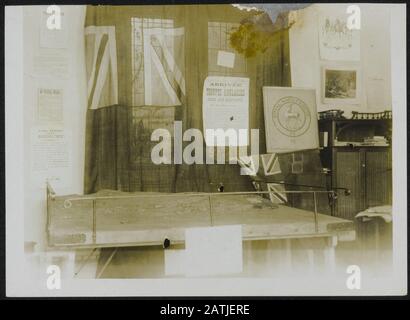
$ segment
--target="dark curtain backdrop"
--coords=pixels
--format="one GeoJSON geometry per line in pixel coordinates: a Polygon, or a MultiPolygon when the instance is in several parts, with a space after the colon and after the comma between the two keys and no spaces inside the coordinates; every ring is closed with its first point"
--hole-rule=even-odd
{"type": "MultiPolygon", "coordinates": [[[[183,121],[183,130],[196,127],[202,131],[202,93],[204,80],[208,75],[208,22],[227,22],[238,23],[253,13],[238,10],[229,5],[188,5],[186,6],[88,6],[85,26],[115,26],[116,53],[117,59],[118,97],[116,103],[97,108],[89,108],[87,112],[86,139],[85,192],[92,193],[102,189],[112,189],[124,191],[151,191],[172,192],[195,191],[216,191],[219,183],[223,183],[226,191],[244,191],[253,189],[250,179],[246,176],[241,176],[239,165],[162,165],[153,164],[150,157],[151,149],[156,143],[150,141],[151,132],[155,127],[155,123],[162,114],[166,115],[166,119],[183,121]],[[176,27],[184,27],[185,31],[184,41],[185,77],[186,94],[181,98],[181,105],[172,107],[133,105],[132,92],[132,60],[131,17],[163,19],[173,19],[176,27]]],[[[277,32],[272,38],[268,50],[246,60],[246,76],[250,78],[250,128],[259,128],[260,154],[265,152],[265,140],[262,86],[291,86],[290,71],[288,30],[284,29],[277,32]]],[[[114,101],[109,95],[104,101],[114,101]]],[[[111,74],[107,81],[114,81],[111,74]]]]}

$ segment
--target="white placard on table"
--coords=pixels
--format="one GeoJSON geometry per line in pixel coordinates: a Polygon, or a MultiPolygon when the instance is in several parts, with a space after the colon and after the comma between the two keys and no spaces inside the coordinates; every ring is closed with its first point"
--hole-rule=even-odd
{"type": "Polygon", "coordinates": [[[186,276],[191,277],[227,275],[233,275],[241,273],[243,269],[242,250],[242,225],[232,225],[230,226],[202,227],[198,228],[192,228],[186,229],[185,236],[185,248],[186,276]]]}

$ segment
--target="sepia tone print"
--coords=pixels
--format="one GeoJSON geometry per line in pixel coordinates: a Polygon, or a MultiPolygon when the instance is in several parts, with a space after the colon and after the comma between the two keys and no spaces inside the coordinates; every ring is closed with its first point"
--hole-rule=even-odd
{"type": "Polygon", "coordinates": [[[352,99],[356,97],[356,71],[351,71],[345,70],[347,71],[335,70],[325,70],[325,97],[327,98],[352,99]]]}
{"type": "Polygon", "coordinates": [[[313,296],[405,294],[406,223],[407,211],[401,206],[406,200],[402,149],[405,102],[404,42],[406,21],[402,4],[365,4],[321,3],[197,4],[180,5],[54,5],[6,7],[6,52],[7,260],[7,289],[10,296],[266,296],[300,295],[313,296]]]}

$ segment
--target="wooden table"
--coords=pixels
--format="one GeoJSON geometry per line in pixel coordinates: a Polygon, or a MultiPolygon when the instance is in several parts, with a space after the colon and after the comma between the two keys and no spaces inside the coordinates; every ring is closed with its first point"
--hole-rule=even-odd
{"type": "MultiPolygon", "coordinates": [[[[57,196],[49,192],[47,196],[47,226],[49,246],[55,249],[104,248],[115,248],[129,246],[154,246],[163,245],[166,238],[172,244],[184,244],[186,228],[221,226],[226,225],[241,225],[243,241],[275,239],[295,239],[306,238],[307,243],[314,243],[316,239],[328,243],[329,248],[334,248],[338,240],[353,240],[355,236],[354,225],[351,221],[290,207],[285,205],[277,205],[257,194],[247,193],[224,194],[220,193],[184,193],[170,194],[142,192],[138,193],[127,193],[115,191],[101,191],[94,194],[83,196],[74,195],[64,196],[57,196]]],[[[331,249],[328,254],[331,265],[334,253],[331,249]]]]}

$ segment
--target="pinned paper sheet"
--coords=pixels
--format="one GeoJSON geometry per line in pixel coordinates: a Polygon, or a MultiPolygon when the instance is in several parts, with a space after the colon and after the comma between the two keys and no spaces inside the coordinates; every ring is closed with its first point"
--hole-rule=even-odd
{"type": "Polygon", "coordinates": [[[37,117],[39,121],[44,122],[59,122],[63,121],[63,89],[42,88],[38,88],[38,100],[37,117]]]}
{"type": "Polygon", "coordinates": [[[66,12],[61,11],[48,14],[46,10],[44,9],[41,14],[40,33],[40,47],[45,48],[67,48],[68,42],[68,27],[66,21],[66,12]],[[49,27],[48,21],[55,22],[54,16],[58,15],[60,18],[60,25],[53,28],[49,27]]]}
{"type": "Polygon", "coordinates": [[[231,226],[223,226],[186,229],[185,236],[185,247],[186,275],[189,277],[222,275],[227,274],[237,274],[242,272],[242,225],[233,225],[231,226]]]}
{"type": "Polygon", "coordinates": [[[217,60],[217,64],[220,66],[224,67],[233,68],[234,66],[235,58],[235,54],[230,52],[220,50],[218,51],[217,60]]]}
{"type": "Polygon", "coordinates": [[[72,132],[60,126],[38,126],[31,129],[31,135],[30,139],[31,145],[31,151],[30,156],[32,181],[39,185],[43,185],[47,179],[52,184],[54,188],[62,188],[70,186],[72,177],[72,132]]]}
{"type": "Polygon", "coordinates": [[[61,78],[65,78],[69,75],[70,71],[69,66],[69,58],[67,50],[63,49],[52,53],[33,55],[33,65],[32,76],[48,76],[61,78]]]}
{"type": "Polygon", "coordinates": [[[203,97],[203,126],[205,134],[205,141],[207,146],[218,146],[223,147],[230,146],[234,147],[239,146],[247,146],[249,138],[248,136],[249,128],[249,78],[237,77],[209,76],[204,80],[203,97]],[[225,135],[216,134],[222,130],[225,135]]]}

